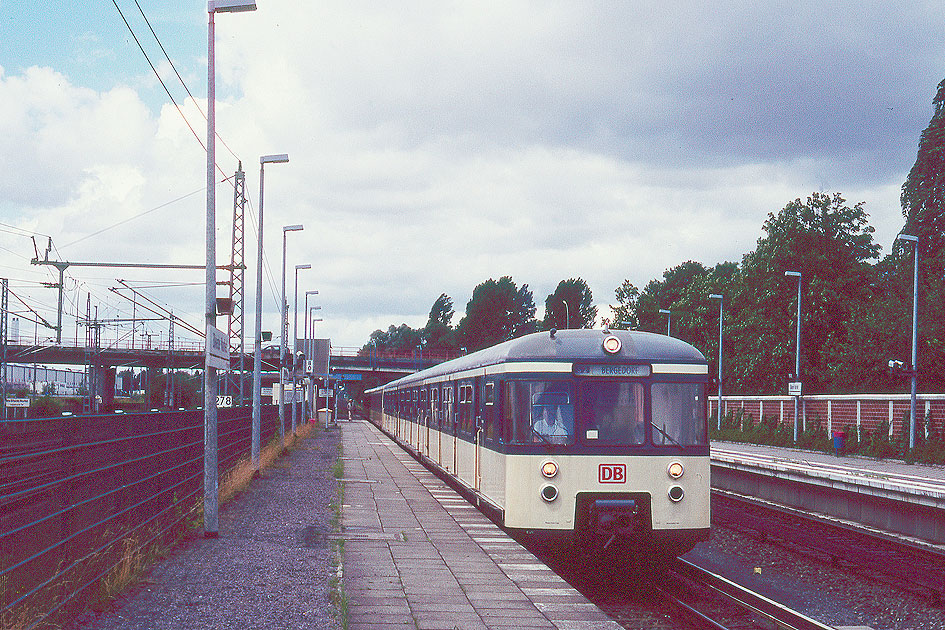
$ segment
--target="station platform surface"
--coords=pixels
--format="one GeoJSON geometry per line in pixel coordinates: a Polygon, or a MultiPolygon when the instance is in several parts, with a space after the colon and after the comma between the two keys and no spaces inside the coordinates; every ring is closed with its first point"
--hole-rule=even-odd
{"type": "Polygon", "coordinates": [[[367,421],[340,422],[344,457],[342,533],[344,543],[343,582],[348,602],[349,630],[408,628],[432,630],[511,628],[558,628],[564,630],[618,630],[620,626],[500,529],[474,507],[367,421]]]}
{"type": "Polygon", "coordinates": [[[909,464],[900,460],[884,459],[736,443],[714,442],[711,446],[713,490],[746,500],[770,504],[779,509],[801,511],[846,527],[862,529],[879,536],[896,538],[945,555],[945,467],[920,464],[909,464]]]}
{"type": "Polygon", "coordinates": [[[717,460],[737,460],[747,463],[779,462],[797,468],[801,467],[812,476],[839,477],[864,485],[873,485],[884,482],[902,487],[906,492],[910,489],[920,493],[926,490],[939,493],[945,497],[945,466],[906,463],[900,460],[871,458],[857,455],[841,455],[783,447],[714,441],[711,445],[712,459],[717,460]]]}

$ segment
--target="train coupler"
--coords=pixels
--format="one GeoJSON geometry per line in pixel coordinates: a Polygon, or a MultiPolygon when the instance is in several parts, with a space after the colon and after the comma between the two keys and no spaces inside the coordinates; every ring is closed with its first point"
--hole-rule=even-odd
{"type": "Polygon", "coordinates": [[[598,542],[606,540],[600,547],[601,550],[606,549],[615,539],[628,537],[636,531],[636,518],[640,511],[636,501],[631,499],[599,499],[591,502],[588,515],[590,525],[598,542]]]}

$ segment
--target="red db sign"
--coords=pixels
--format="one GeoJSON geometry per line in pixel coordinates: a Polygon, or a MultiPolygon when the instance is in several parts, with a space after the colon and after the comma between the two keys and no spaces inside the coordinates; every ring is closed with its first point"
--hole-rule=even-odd
{"type": "Polygon", "coordinates": [[[599,482],[602,484],[621,484],[626,482],[626,464],[599,464],[599,482]]]}

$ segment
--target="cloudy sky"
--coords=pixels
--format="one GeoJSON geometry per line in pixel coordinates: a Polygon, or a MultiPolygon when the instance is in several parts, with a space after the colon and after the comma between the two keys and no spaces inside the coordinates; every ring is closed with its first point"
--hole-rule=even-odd
{"type": "MultiPolygon", "coordinates": [[[[477,283],[506,274],[532,289],[542,317],[544,300],[562,278],[583,277],[601,306],[614,301],[614,290],[625,278],[640,286],[687,259],[713,265],[752,250],[768,214],[815,191],[840,192],[852,203],[863,201],[885,252],[902,224],[899,193],[929,118],[936,87],[945,75],[945,10],[939,2],[551,2],[331,2],[259,0],[256,13],[217,15],[217,259],[230,261],[233,173],[242,159],[249,202],[246,220],[246,333],[252,335],[260,155],[288,152],[291,162],[266,167],[264,329],[278,330],[282,225],[304,224],[304,232],[288,234],[288,293],[292,294],[296,264],[313,265],[299,272],[299,291],[319,290],[319,336],[331,337],[335,346],[361,346],[373,330],[395,324],[422,325],[434,300],[442,291],[453,297],[458,319],[477,283]]],[[[41,285],[57,279],[51,267],[30,265],[35,241],[42,259],[51,238],[50,260],[202,265],[205,259],[206,156],[197,138],[206,140],[207,14],[204,0],[121,0],[78,3],[68,15],[60,3],[0,2],[0,275],[11,278],[11,310],[26,311],[23,302],[54,324],[57,292],[41,285]],[[137,36],[179,106],[177,111],[133,38],[137,36]],[[139,5],[193,97],[182,86],[138,9],[139,5]]],[[[75,337],[74,312],[85,313],[88,293],[100,318],[123,319],[142,312],[111,289],[122,279],[201,328],[204,273],[74,266],[66,272],[66,340],[75,337]]],[[[167,323],[139,323],[137,333],[167,338],[167,323]]],[[[106,339],[129,335],[130,323],[108,329],[106,339]]],[[[52,334],[23,320],[20,335],[52,334]]]]}

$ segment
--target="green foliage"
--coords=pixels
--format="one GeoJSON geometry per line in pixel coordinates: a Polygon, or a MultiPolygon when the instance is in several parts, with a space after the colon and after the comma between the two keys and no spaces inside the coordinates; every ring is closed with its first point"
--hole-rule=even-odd
{"type": "Polygon", "coordinates": [[[487,280],[476,287],[466,307],[466,314],[459,324],[458,335],[469,352],[537,331],[536,310],[532,293],[526,284],[519,289],[510,276],[504,276],[497,281],[493,279],[487,280]]]}
{"type": "Polygon", "coordinates": [[[60,416],[64,406],[62,401],[49,395],[45,395],[32,401],[30,407],[30,415],[39,418],[48,418],[60,416]]]}
{"type": "Polygon", "coordinates": [[[625,330],[638,328],[639,324],[636,314],[636,304],[640,294],[639,289],[632,284],[629,280],[624,280],[620,287],[615,288],[615,296],[617,301],[617,305],[609,305],[614,314],[613,321],[604,318],[602,322],[605,326],[610,326],[611,328],[625,330]]]}
{"type": "Polygon", "coordinates": [[[555,328],[565,329],[570,328],[593,328],[597,314],[597,309],[593,304],[593,296],[590,288],[582,278],[573,278],[560,281],[554,292],[545,299],[545,313],[541,329],[548,330],[555,328]]]}

